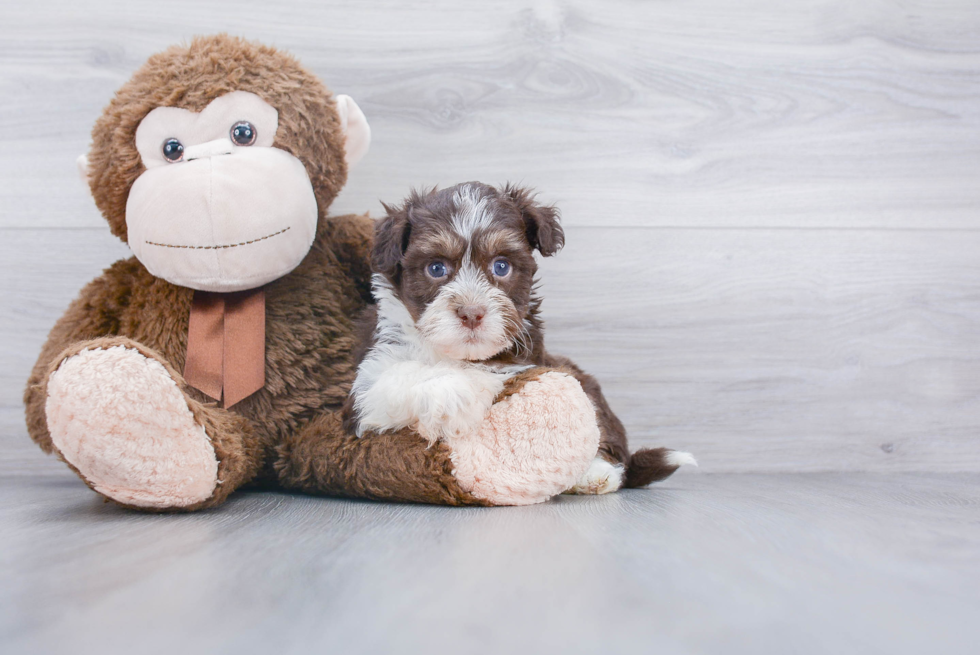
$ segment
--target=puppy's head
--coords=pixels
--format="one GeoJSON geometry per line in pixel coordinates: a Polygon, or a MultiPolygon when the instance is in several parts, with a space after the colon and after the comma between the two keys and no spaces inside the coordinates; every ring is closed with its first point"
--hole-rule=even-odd
{"type": "Polygon", "coordinates": [[[557,208],[535,204],[531,190],[508,185],[500,189],[472,181],[439,191],[413,192],[402,206],[385,207],[389,215],[377,225],[372,261],[375,272],[385,277],[412,317],[423,339],[438,352],[455,359],[481,361],[511,349],[519,350],[524,341],[527,315],[537,307],[532,292],[536,268],[533,249],[546,256],[554,255],[565,243],[557,208]]]}

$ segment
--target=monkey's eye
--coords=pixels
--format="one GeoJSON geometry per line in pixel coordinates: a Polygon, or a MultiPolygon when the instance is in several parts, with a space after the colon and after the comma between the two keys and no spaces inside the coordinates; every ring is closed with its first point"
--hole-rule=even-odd
{"type": "Polygon", "coordinates": [[[246,121],[239,121],[230,129],[230,137],[233,142],[240,146],[250,146],[255,142],[257,135],[256,131],[252,124],[246,121]]]}
{"type": "Polygon", "coordinates": [[[181,161],[183,157],[184,148],[180,141],[175,138],[170,138],[165,141],[162,147],[162,151],[163,155],[167,161],[173,163],[181,161]]]}
{"type": "Polygon", "coordinates": [[[426,269],[428,276],[434,279],[439,279],[448,275],[448,267],[443,261],[434,261],[427,266],[426,269]]]}
{"type": "Polygon", "coordinates": [[[501,258],[494,261],[492,268],[493,274],[498,277],[507,277],[511,270],[511,265],[507,259],[501,258]]]}

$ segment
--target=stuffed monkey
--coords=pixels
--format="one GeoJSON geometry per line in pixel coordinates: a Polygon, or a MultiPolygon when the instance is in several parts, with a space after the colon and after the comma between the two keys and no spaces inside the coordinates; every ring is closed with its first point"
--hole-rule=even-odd
{"type": "Polygon", "coordinates": [[[193,510],[215,506],[244,484],[258,483],[333,495],[446,504],[523,504],[543,501],[573,485],[595,456],[599,437],[593,408],[577,380],[557,370],[535,369],[509,382],[480,432],[449,445],[429,445],[411,430],[355,437],[344,432],[340,412],[354,378],[355,316],[371,301],[369,257],[374,222],[365,216],[327,217],[327,209],[345,182],[349,166],[365,153],[371,136],[365,117],[350,97],[334,96],[293,58],[274,49],[228,36],[199,38],[151,57],[118,92],[93,128],[91,151],[79,164],[111,232],[128,244],[135,256],[115,263],[86,287],[52,329],[24,392],[29,435],[45,452],[55,453],[95,491],[122,505],[150,511],[193,510]]]}

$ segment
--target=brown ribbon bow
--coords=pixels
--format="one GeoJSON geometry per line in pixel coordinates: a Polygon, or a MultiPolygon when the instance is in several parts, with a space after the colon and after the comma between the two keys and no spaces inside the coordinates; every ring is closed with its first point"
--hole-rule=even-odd
{"type": "Polygon", "coordinates": [[[188,384],[222,403],[222,407],[230,407],[262,388],[265,382],[265,298],[262,288],[232,293],[219,293],[195,291],[188,327],[188,341],[184,373],[184,378],[188,384]]]}

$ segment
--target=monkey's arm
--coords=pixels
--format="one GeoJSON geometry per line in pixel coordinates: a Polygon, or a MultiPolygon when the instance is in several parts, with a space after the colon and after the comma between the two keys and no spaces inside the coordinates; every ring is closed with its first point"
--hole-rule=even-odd
{"type": "Polygon", "coordinates": [[[571,487],[595,456],[599,438],[594,409],[577,381],[564,372],[538,367],[509,379],[478,431],[445,439],[428,447],[427,441],[408,428],[390,434],[367,433],[359,438],[345,432],[341,412],[323,414],[280,444],[275,468],[282,486],[308,492],[393,501],[456,505],[520,505],[542,502],[571,487]]]}
{"type": "Polygon", "coordinates": [[[389,501],[452,505],[488,505],[493,503],[474,496],[463,489],[453,474],[454,465],[451,459],[451,449],[443,443],[430,444],[408,428],[391,433],[366,433],[362,438],[347,434],[343,427],[340,411],[319,416],[298,432],[289,436],[278,447],[278,457],[275,466],[281,485],[311,493],[389,501]]]}
{"type": "Polygon", "coordinates": [[[362,300],[370,304],[374,302],[371,292],[371,275],[370,256],[373,240],[375,221],[366,214],[358,215],[331,216],[323,220],[317,238],[317,243],[332,250],[338,262],[354,283],[362,300]]]}

